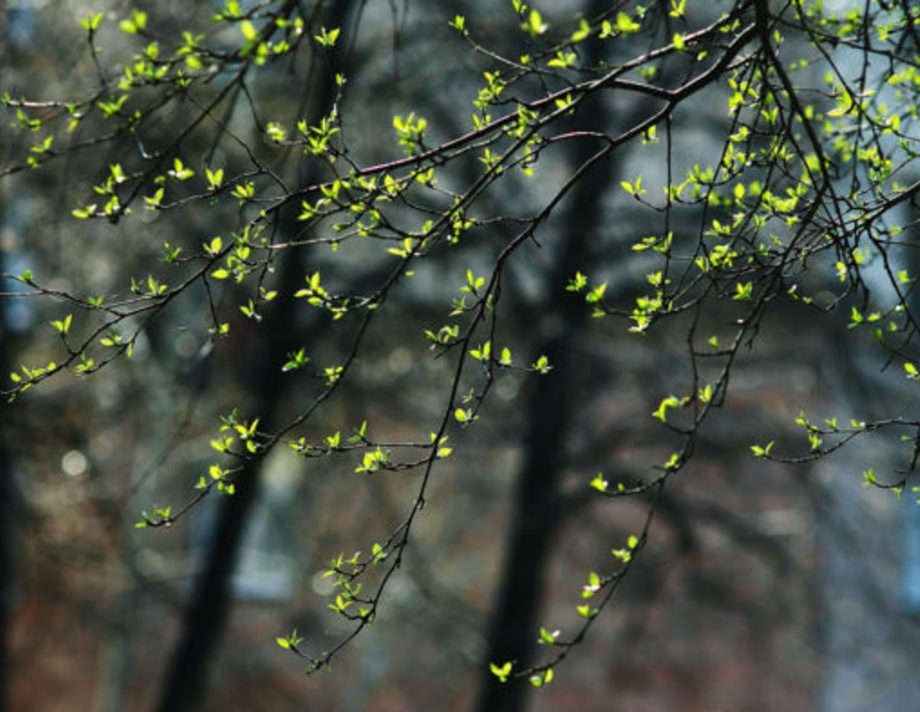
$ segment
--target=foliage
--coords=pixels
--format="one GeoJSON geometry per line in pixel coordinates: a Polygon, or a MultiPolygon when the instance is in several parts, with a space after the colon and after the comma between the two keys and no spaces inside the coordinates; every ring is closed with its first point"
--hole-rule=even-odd
{"type": "MultiPolygon", "coordinates": [[[[99,168],[70,209],[77,241],[105,234],[107,260],[121,260],[117,241],[141,235],[140,259],[122,265],[136,274],[92,293],[82,285],[55,287],[56,272],[32,265],[4,275],[3,299],[53,304],[50,325],[27,352],[31,359],[7,369],[2,395],[12,402],[66,374],[102,378],[134,354],[145,333],[187,301],[180,318],[215,355],[232,345],[235,332],[259,328],[278,302],[292,302],[290,321],[271,328],[309,337],[272,365],[298,394],[296,412],[271,426],[245,403],[230,403],[209,439],[216,456],[188,485],[196,488],[183,504],[149,507],[137,526],[160,528],[192,514],[204,496],[233,495],[243,465],[279,448],[367,478],[417,476],[405,490],[405,514],[387,533],[369,536],[361,552],[333,555],[325,573],[336,585],[331,610],[352,624],[351,632],[327,651],[308,652],[295,631],[277,642],[318,670],[373,620],[423,517],[432,479],[468,430],[497,427],[489,418],[493,387],[505,372],[556,379],[555,364],[506,323],[515,290],[527,291],[512,273],[539,263],[539,245],[557,259],[560,210],[600,164],[616,160],[624,173],[615,192],[596,187],[610,224],[595,253],[552,289],[548,301],[576,300],[596,329],[626,332],[640,344],[654,338],[684,345],[681,389],[656,394],[636,419],[660,430],[661,454],[634,483],[608,482],[603,473],[585,472],[584,489],[601,499],[657,494],[689,469],[701,430],[728,398],[733,371],[743,352],[794,308],[846,329],[853,344],[874,338],[880,353],[917,379],[915,276],[909,256],[917,191],[920,10],[907,3],[834,4],[808,1],[621,3],[593,14],[514,1],[504,8],[514,39],[492,42],[490,20],[474,12],[440,19],[454,34],[444,51],[477,62],[476,89],[463,99],[447,89],[429,89],[454,118],[472,110],[461,131],[409,104],[385,120],[363,113],[358,82],[336,64],[349,50],[348,28],[321,26],[293,0],[244,5],[230,0],[211,18],[179,27],[155,11],[131,10],[116,22],[92,11],[79,23],[97,76],[94,87],[51,99],[8,87],[1,99],[18,146],[0,173],[11,185],[30,174],[55,171],[72,156],[92,155],[99,168]],[[420,359],[441,359],[438,406],[417,438],[398,442],[383,436],[372,416],[322,433],[317,427],[396,320],[410,323],[417,337],[403,344],[420,359]],[[330,103],[319,113],[276,96],[288,69],[307,58],[322,68],[330,103]],[[589,117],[599,104],[614,107],[615,121],[597,128],[589,117]],[[717,137],[717,152],[693,146],[700,124],[717,137]],[[416,320],[412,306],[434,298],[438,312],[416,320]],[[300,284],[291,290],[280,275],[292,261],[300,284]],[[565,163],[577,148],[587,153],[569,170],[565,163]]],[[[506,659],[489,662],[501,683],[519,677],[543,687],[605,609],[647,542],[654,503],[642,528],[614,548],[605,571],[586,573],[568,637],[539,629],[546,657],[521,670],[506,659]]],[[[890,483],[867,471],[866,484],[902,490],[916,464],[916,421],[893,412],[879,419],[816,422],[803,413],[796,422],[805,436],[804,454],[781,455],[772,441],[750,446],[755,457],[797,461],[820,458],[868,432],[890,429],[905,433],[905,470],[890,483]]]]}

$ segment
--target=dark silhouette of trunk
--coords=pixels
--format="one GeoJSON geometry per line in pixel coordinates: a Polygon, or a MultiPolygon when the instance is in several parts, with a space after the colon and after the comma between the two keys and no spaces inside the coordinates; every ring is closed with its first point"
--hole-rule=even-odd
{"type": "MultiPolygon", "coordinates": [[[[15,572],[13,559],[14,551],[16,490],[13,480],[12,465],[7,445],[7,432],[11,418],[9,404],[0,398],[0,712],[7,712],[9,705],[10,658],[9,651],[15,579],[15,572]]],[[[0,366],[11,371],[13,347],[10,342],[11,336],[6,318],[5,305],[0,305],[0,366]]],[[[9,39],[6,32],[5,13],[0,13],[0,44],[8,48],[9,39]]],[[[6,51],[0,51],[0,67],[6,58],[6,51]]],[[[0,273],[6,267],[0,252],[0,273]]],[[[0,215],[5,205],[0,200],[0,215]]],[[[0,284],[0,288],[6,288],[8,284],[0,284]]],[[[0,4],[5,10],[5,3],[0,4]]]]}
{"type": "MultiPolygon", "coordinates": [[[[195,585],[191,602],[186,612],[178,643],[172,655],[156,708],[157,712],[190,712],[199,706],[206,687],[208,662],[214,657],[230,604],[231,580],[239,554],[247,519],[257,498],[263,458],[257,458],[248,462],[234,478],[236,494],[222,497],[220,510],[210,539],[210,546],[203,569],[195,585]]],[[[270,432],[275,425],[285,388],[280,367],[287,353],[304,334],[290,334],[295,305],[293,294],[302,282],[304,273],[297,251],[287,251],[282,258],[278,297],[266,313],[262,326],[246,340],[246,363],[240,364],[245,392],[250,395],[248,408],[251,416],[260,418],[259,429],[270,432]]],[[[317,83],[306,101],[312,120],[328,114],[334,97],[331,77],[334,71],[343,71],[341,66],[313,75],[317,83]]],[[[337,2],[324,20],[325,27],[343,27],[351,1],[337,2]]],[[[293,231],[298,225],[292,215],[287,226],[293,231]]],[[[304,184],[313,183],[316,176],[304,175],[304,184]]]]}
{"type": "MultiPolygon", "coordinates": [[[[173,654],[157,708],[161,712],[183,712],[196,709],[205,687],[208,660],[213,656],[229,607],[231,590],[231,579],[239,553],[247,518],[257,497],[262,459],[256,458],[248,462],[234,478],[235,492],[232,496],[212,495],[221,497],[219,513],[209,540],[210,546],[203,569],[195,585],[191,603],[186,613],[178,645],[173,654]]],[[[244,365],[249,375],[245,390],[254,397],[250,402],[250,415],[260,418],[260,429],[271,430],[283,391],[279,365],[289,347],[287,328],[292,316],[293,300],[291,296],[303,275],[293,255],[287,255],[282,270],[279,301],[275,309],[266,316],[263,329],[254,334],[252,349],[255,356],[244,365]]]]}
{"type": "MultiPolygon", "coordinates": [[[[504,565],[488,633],[488,657],[484,662],[477,706],[478,712],[516,712],[525,708],[529,681],[513,678],[503,684],[490,672],[489,663],[503,664],[512,660],[516,671],[532,665],[551,549],[566,515],[558,483],[565,464],[565,448],[572,424],[572,408],[582,384],[576,350],[572,348],[589,314],[583,301],[564,291],[565,285],[578,269],[584,270],[589,260],[589,240],[601,220],[601,196],[612,177],[612,163],[607,157],[595,164],[570,192],[560,228],[555,267],[547,277],[552,292],[542,311],[554,333],[548,336],[541,349],[555,369],[548,376],[534,376],[527,406],[530,417],[524,443],[524,455],[513,496],[513,512],[504,565]]],[[[601,100],[580,109],[580,128],[609,128],[609,116],[601,100]]],[[[586,140],[572,147],[572,166],[576,169],[603,147],[596,141],[586,140]]],[[[602,3],[591,0],[589,14],[595,14],[602,3]]],[[[589,56],[587,64],[595,63],[601,57],[589,56]]],[[[597,53],[597,47],[588,50],[590,55],[597,53]]]]}
{"type": "MultiPolygon", "coordinates": [[[[7,428],[11,420],[10,409],[6,400],[0,400],[0,712],[7,712],[10,663],[9,647],[16,578],[14,564],[17,491],[13,480],[12,463],[8,446],[7,428]]],[[[0,364],[7,366],[12,363],[12,349],[10,343],[10,335],[3,308],[0,306],[0,364]]],[[[2,261],[0,261],[0,271],[2,271],[2,261]]]]}
{"type": "Polygon", "coordinates": [[[9,631],[11,623],[15,576],[13,565],[14,514],[13,510],[12,474],[5,447],[0,442],[0,712],[5,712],[8,708],[8,676],[10,663],[9,652],[9,631]]]}
{"type": "Polygon", "coordinates": [[[10,657],[9,652],[9,632],[11,623],[15,576],[13,561],[14,511],[12,511],[13,501],[11,482],[12,474],[5,450],[0,444],[0,712],[7,712],[10,657]]]}
{"type": "Polygon", "coordinates": [[[525,442],[524,462],[517,477],[510,534],[498,595],[489,632],[488,658],[483,672],[478,709],[482,712],[510,712],[523,709],[527,683],[513,679],[503,685],[489,672],[488,663],[502,664],[512,660],[516,669],[526,668],[532,661],[538,616],[543,596],[545,575],[552,542],[557,534],[563,517],[558,483],[570,421],[572,389],[575,385],[577,365],[563,342],[578,328],[581,317],[571,313],[561,335],[548,344],[544,350],[554,367],[553,375],[543,377],[532,393],[528,407],[532,416],[525,442]]]}

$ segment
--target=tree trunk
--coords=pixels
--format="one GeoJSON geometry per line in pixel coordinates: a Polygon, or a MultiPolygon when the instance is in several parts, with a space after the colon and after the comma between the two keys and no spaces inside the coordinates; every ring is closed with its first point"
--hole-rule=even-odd
{"type": "MultiPolygon", "coordinates": [[[[213,657],[230,606],[231,580],[240,550],[247,518],[258,495],[262,457],[248,462],[234,478],[235,495],[223,497],[204,568],[195,586],[191,603],[186,612],[179,642],[172,655],[156,708],[157,712],[190,712],[197,708],[204,694],[208,663],[213,657]]],[[[284,253],[278,295],[273,309],[268,310],[258,334],[247,343],[252,355],[243,366],[246,392],[250,395],[251,417],[260,417],[260,430],[273,430],[284,388],[280,366],[293,345],[289,331],[295,305],[293,295],[303,278],[303,272],[295,251],[284,253]]],[[[335,67],[321,77],[307,103],[314,119],[329,113],[334,96],[331,84],[331,74],[343,68],[335,67]]],[[[353,2],[344,0],[335,4],[326,21],[327,26],[342,27],[353,2]]],[[[316,176],[304,176],[305,183],[310,183],[316,176]]]]}
{"type": "MultiPolygon", "coordinates": [[[[10,422],[9,406],[5,401],[0,401],[0,712],[8,712],[8,700],[9,673],[11,661],[9,654],[10,635],[16,578],[14,565],[16,510],[17,496],[13,475],[11,458],[7,446],[7,438],[3,425],[10,422]]],[[[11,350],[9,346],[9,332],[6,326],[2,309],[0,307],[0,364],[7,365],[11,364],[11,350]]]]}
{"type": "MultiPolygon", "coordinates": [[[[10,447],[11,442],[9,426],[13,419],[9,403],[4,399],[0,399],[0,712],[9,711],[9,694],[11,657],[9,651],[16,581],[15,560],[18,510],[20,502],[18,489],[14,480],[13,463],[10,447]]],[[[6,371],[13,371],[15,347],[13,334],[7,318],[6,304],[0,304],[0,366],[6,371]]],[[[0,273],[7,267],[0,253],[0,273]]],[[[0,196],[0,214],[3,214],[2,196],[0,196]]],[[[2,20],[0,20],[0,37],[3,36],[2,20]]],[[[2,289],[10,284],[1,284],[2,289]]],[[[6,378],[6,372],[1,377],[6,378]]]]}
{"type": "MultiPolygon", "coordinates": [[[[231,581],[243,538],[247,518],[258,495],[262,457],[248,461],[234,477],[235,493],[230,496],[214,493],[221,498],[219,513],[212,534],[209,538],[210,546],[204,567],[196,583],[191,603],[186,612],[179,642],[173,654],[157,708],[158,712],[186,712],[197,708],[205,687],[208,661],[212,658],[230,605],[231,581]]],[[[251,345],[257,355],[244,365],[250,376],[245,391],[253,396],[250,415],[260,418],[260,429],[271,430],[283,391],[280,367],[288,344],[286,327],[289,323],[293,305],[292,294],[303,274],[292,255],[287,255],[283,267],[277,307],[266,316],[263,328],[251,345]]]]}
{"type": "MultiPolygon", "coordinates": [[[[565,465],[565,448],[572,423],[572,407],[583,384],[573,345],[585,323],[589,313],[582,299],[575,298],[564,289],[569,279],[589,262],[589,239],[601,221],[600,199],[613,176],[613,162],[605,157],[573,186],[563,220],[555,269],[548,275],[550,295],[543,312],[549,323],[558,322],[557,332],[549,337],[542,348],[554,369],[549,375],[535,376],[527,410],[530,416],[525,442],[523,462],[514,491],[512,521],[502,574],[488,634],[488,657],[484,662],[477,706],[478,712],[517,712],[525,708],[529,681],[512,678],[503,684],[492,674],[488,664],[514,662],[514,671],[529,667],[533,661],[551,549],[565,517],[558,481],[565,465]]],[[[577,169],[603,146],[587,139],[572,149],[572,166],[577,169]]],[[[582,116],[591,115],[590,127],[606,128],[610,118],[602,100],[582,109],[582,116]]],[[[596,13],[601,2],[591,0],[588,14],[596,13]]],[[[595,63],[600,58],[591,56],[587,63],[595,63]]],[[[594,55],[597,47],[587,50],[594,55]]]]}

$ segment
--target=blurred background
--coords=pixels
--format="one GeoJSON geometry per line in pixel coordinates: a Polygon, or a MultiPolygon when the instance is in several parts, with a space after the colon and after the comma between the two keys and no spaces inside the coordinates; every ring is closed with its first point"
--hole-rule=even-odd
{"type": "MultiPolygon", "coordinates": [[[[488,664],[504,636],[573,629],[586,573],[610,568],[610,552],[643,527],[650,498],[593,498],[588,484],[599,471],[611,482],[641,480],[674,446],[649,415],[663,397],[687,383],[686,318],[638,339],[616,321],[592,319],[582,297],[563,290],[577,268],[609,281],[607,298],[629,300],[643,290],[644,268],[630,247],[649,232],[649,213],[618,187],[641,171],[651,192],[664,183],[664,146],[636,146],[593,169],[507,269],[500,326],[517,353],[549,355],[555,369],[546,377],[501,372],[479,423],[450,437],[455,454],[436,466],[426,508],[375,621],[324,671],[307,677],[303,662],[274,643],[295,628],[312,654],[328,649],[350,631],[332,612],[327,563],[384,537],[406,516],[421,476],[415,471],[362,477],[345,459],[302,459],[281,446],[257,463],[257,487],[232,522],[223,499],[209,496],[171,528],[135,529],[143,510],[186,502],[210,461],[220,416],[241,403],[269,423],[284,423],[316,394],[316,384],[295,374],[265,379],[259,363],[276,371],[289,351],[305,343],[316,365],[339,361],[351,342],[300,306],[254,325],[237,311],[238,295],[228,288],[216,301],[232,329],[226,341],[212,342],[208,294],[193,288],[155,318],[139,322],[135,356],[88,378],[63,374],[0,406],[0,685],[9,712],[161,710],[197,640],[207,668],[197,710],[487,710],[488,664]],[[537,627],[508,633],[508,610],[536,609],[537,627]],[[535,510],[521,509],[526,482],[539,483],[547,497],[535,510]],[[208,598],[207,575],[227,600],[208,598]],[[239,548],[237,563],[219,558],[226,547],[239,548]],[[529,561],[516,579],[510,561],[529,561]]],[[[863,419],[915,409],[898,376],[889,376],[877,354],[843,333],[845,324],[792,305],[782,307],[736,365],[731,396],[700,436],[691,466],[670,481],[658,504],[648,543],[608,609],[546,687],[526,697],[527,710],[799,712],[914,710],[920,683],[915,664],[920,644],[920,515],[913,497],[862,488],[860,474],[871,467],[881,475],[896,468],[890,436],[878,433],[828,459],[789,467],[752,458],[749,445],[774,438],[778,449],[802,449],[792,421],[799,415],[863,419]]],[[[203,163],[243,172],[248,160],[234,136],[291,182],[317,180],[297,150],[285,154],[258,135],[266,120],[326,115],[331,108],[330,70],[349,77],[340,108],[351,153],[366,165],[396,156],[393,115],[426,117],[428,145],[464,133],[490,59],[472,51],[447,25],[457,12],[465,15],[482,45],[513,57],[528,51],[508,3],[461,1],[435,3],[355,1],[308,8],[327,26],[343,27],[337,58],[307,53],[251,70],[247,87],[215,110],[227,135],[218,142],[213,123],[191,131],[181,147],[197,171],[203,163]]],[[[128,164],[172,140],[185,115],[223,87],[219,76],[192,100],[175,100],[137,131],[96,147],[79,148],[104,122],[79,131],[53,166],[4,176],[0,184],[0,271],[15,274],[28,267],[48,289],[83,295],[126,292],[131,281],[161,269],[162,243],[193,246],[240,227],[242,215],[227,198],[221,210],[136,211],[127,224],[72,219],[112,161],[128,164]]],[[[533,215],[593,149],[566,145],[543,152],[537,178],[508,177],[477,204],[476,216],[500,216],[428,262],[390,299],[349,379],[306,428],[311,438],[368,424],[375,439],[400,443],[427,436],[443,410],[453,365],[430,349],[423,330],[440,326],[469,266],[486,271],[522,216],[533,215]]],[[[134,4],[41,0],[0,0],[0,90],[39,101],[81,98],[97,90],[99,78],[80,23],[89,10],[105,14],[97,39],[103,67],[125,66],[144,43],[116,28],[134,4]]],[[[0,301],[0,364],[4,372],[59,357],[60,340],[47,323],[67,309],[53,300],[10,297],[20,287],[6,279],[0,301]]],[[[333,254],[326,246],[307,246],[278,269],[272,285],[291,292],[315,268],[341,290],[359,291],[387,269],[364,247],[333,254]]],[[[708,95],[681,108],[673,122],[676,174],[717,155],[729,125],[723,97],[708,95]]],[[[211,28],[217,2],[146,3],[150,36],[175,37],[188,28],[211,28]]],[[[619,94],[582,108],[575,125],[616,134],[649,108],[640,97],[629,106],[619,94]]],[[[607,9],[608,2],[555,2],[543,12],[552,28],[607,9]]],[[[0,127],[0,167],[15,165],[28,151],[8,109],[0,127]]],[[[441,179],[449,190],[468,185],[477,166],[461,162],[441,179]]],[[[728,308],[706,327],[730,333],[728,308]]],[[[693,10],[715,17],[729,2],[693,10]]],[[[696,215],[674,232],[694,236],[696,215]]],[[[206,38],[212,47],[237,40],[219,34],[206,38]]],[[[607,46],[609,64],[625,59],[607,46]]]]}

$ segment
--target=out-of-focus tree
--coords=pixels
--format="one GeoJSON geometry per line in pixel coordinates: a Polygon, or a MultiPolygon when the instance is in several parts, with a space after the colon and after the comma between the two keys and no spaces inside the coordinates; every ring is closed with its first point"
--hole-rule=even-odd
{"type": "MultiPolygon", "coordinates": [[[[81,16],[83,50],[62,50],[53,63],[29,55],[38,38],[25,39],[4,85],[6,151],[0,171],[7,211],[1,298],[31,331],[3,376],[4,409],[34,423],[53,416],[89,443],[105,429],[110,459],[118,429],[133,429],[149,452],[97,486],[94,515],[128,565],[130,591],[148,587],[137,546],[154,529],[190,529],[207,553],[158,704],[163,711],[193,708],[219,634],[258,486],[281,452],[311,472],[357,473],[322,501],[352,526],[327,555],[331,608],[345,624],[335,636],[292,630],[276,640],[314,671],[325,668],[382,614],[389,593],[425,545],[426,521],[444,524],[470,488],[489,488],[488,466],[476,458],[477,434],[520,452],[505,562],[482,663],[481,710],[520,710],[525,687],[543,688],[586,638],[646,550],[655,514],[672,527],[680,548],[693,544],[685,519],[699,504],[683,489],[748,350],[786,338],[787,319],[808,319],[891,362],[916,381],[914,284],[901,223],[916,198],[918,10],[905,3],[873,3],[832,12],[816,2],[632,3],[457,5],[448,17],[427,6],[410,23],[394,4],[229,1],[219,8],[193,5],[178,12],[130,9],[114,20],[94,9],[81,16]],[[550,551],[581,524],[609,560],[585,569],[564,635],[542,616],[550,551]],[[602,527],[590,527],[592,504],[609,500],[631,502],[631,528],[612,543],[602,527]],[[603,343],[643,354],[628,370],[644,384],[611,387],[626,369],[601,359],[603,343]],[[58,409],[41,394],[97,388],[84,412],[58,409]],[[124,505],[141,492],[148,502],[125,533],[124,505]],[[29,234],[35,210],[49,211],[54,228],[29,234]],[[220,499],[213,525],[194,525],[220,499]],[[216,414],[209,435],[196,409],[216,414]],[[629,394],[628,402],[606,403],[614,390],[629,394]],[[610,438],[629,441],[628,458],[610,438]]],[[[901,492],[916,464],[915,420],[897,411],[870,418],[816,420],[803,411],[794,421],[805,437],[804,455],[780,455],[770,433],[734,445],[762,460],[812,462],[871,432],[904,434],[903,471],[892,479],[867,469],[865,484],[901,492]]],[[[730,507],[704,506],[707,516],[743,538],[749,533],[730,507]]],[[[74,478],[86,472],[86,455],[73,449],[61,465],[74,478]]],[[[23,12],[17,33],[39,33],[23,12]]],[[[800,355],[816,352],[802,337],[800,355]]]]}

